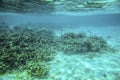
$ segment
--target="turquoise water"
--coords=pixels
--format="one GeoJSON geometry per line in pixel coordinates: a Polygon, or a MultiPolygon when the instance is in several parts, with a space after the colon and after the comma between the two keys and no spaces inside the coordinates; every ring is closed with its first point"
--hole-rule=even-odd
{"type": "Polygon", "coordinates": [[[79,13],[75,12],[53,12],[53,14],[47,14],[42,15],[33,13],[29,13],[25,14],[23,13],[19,13],[5,12],[7,13],[1,12],[0,15],[0,80],[119,80],[120,78],[120,36],[120,16],[119,11],[112,13],[112,12],[108,10],[109,13],[100,11],[86,12],[79,13]]]}

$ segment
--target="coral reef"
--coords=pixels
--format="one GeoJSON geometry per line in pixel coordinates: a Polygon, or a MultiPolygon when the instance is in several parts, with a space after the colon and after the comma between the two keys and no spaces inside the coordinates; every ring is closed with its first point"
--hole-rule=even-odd
{"type": "MultiPolygon", "coordinates": [[[[67,54],[71,53],[75,54],[76,53],[91,53],[90,55],[88,56],[93,56],[90,58],[93,58],[94,53],[93,55],[91,52],[98,52],[107,51],[111,51],[113,50],[102,37],[101,37],[94,35],[89,36],[85,33],[78,33],[69,32],[64,34],[60,36],[55,36],[55,35],[54,31],[47,29],[39,27],[37,27],[21,26],[21,25],[13,27],[12,29],[7,25],[5,23],[1,23],[3,24],[0,24],[0,74],[5,74],[3,73],[18,71],[23,70],[23,72],[26,71],[27,76],[29,76],[33,78],[36,77],[40,78],[49,76],[48,75],[50,70],[50,65],[49,61],[52,61],[56,55],[56,51],[58,51],[60,50],[67,54]]],[[[19,78],[22,75],[18,75],[19,78]]]]}
{"type": "MultiPolygon", "coordinates": [[[[54,45],[54,34],[53,32],[46,29],[31,29],[24,27],[19,26],[15,26],[14,28],[9,31],[8,32],[9,28],[7,25],[7,27],[2,24],[2,26],[0,26],[0,30],[3,30],[4,28],[4,33],[0,34],[0,65],[1,65],[0,68],[0,73],[3,74],[9,71],[15,70],[16,69],[20,69],[18,68],[23,67],[23,70],[26,66],[28,65],[26,65],[28,61],[37,61],[39,64],[39,62],[43,62],[44,61],[45,63],[53,59],[56,53],[55,49],[52,49],[54,48],[50,45],[54,45]]],[[[43,70],[47,69],[44,67],[39,66],[41,67],[43,70]],[[44,69],[42,68],[45,68],[46,69],[44,69]]],[[[42,74],[43,73],[38,73],[40,74],[42,74]]],[[[37,74],[37,73],[33,73],[36,74],[37,74]]]]}
{"type": "Polygon", "coordinates": [[[90,52],[98,52],[105,51],[111,49],[110,46],[109,47],[107,43],[102,37],[94,36],[96,35],[88,36],[84,33],[78,33],[80,34],[73,33],[69,32],[71,33],[66,33],[62,35],[61,34],[60,41],[60,46],[59,44],[60,50],[61,50],[65,52],[66,53],[80,53],[85,52],[83,53],[90,52]]]}
{"type": "Polygon", "coordinates": [[[9,32],[10,30],[8,25],[3,22],[3,23],[0,24],[0,32],[1,34],[5,32],[9,32]]]}
{"type": "Polygon", "coordinates": [[[27,65],[27,69],[28,75],[29,73],[31,77],[38,77],[39,78],[47,76],[50,68],[48,64],[43,63],[39,62],[38,63],[36,62],[32,62],[31,64],[31,62],[27,65]]]}

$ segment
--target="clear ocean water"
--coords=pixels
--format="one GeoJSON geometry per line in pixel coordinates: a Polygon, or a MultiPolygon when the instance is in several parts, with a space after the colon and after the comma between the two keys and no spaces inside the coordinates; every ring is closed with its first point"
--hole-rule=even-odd
{"type": "Polygon", "coordinates": [[[23,13],[1,12],[0,15],[0,80],[120,80],[120,13],[110,13],[104,14],[104,12],[95,12],[95,10],[93,14],[84,12],[80,15],[75,15],[72,13],[65,13],[65,15],[56,14],[42,14],[42,15],[31,13],[23,13]]]}

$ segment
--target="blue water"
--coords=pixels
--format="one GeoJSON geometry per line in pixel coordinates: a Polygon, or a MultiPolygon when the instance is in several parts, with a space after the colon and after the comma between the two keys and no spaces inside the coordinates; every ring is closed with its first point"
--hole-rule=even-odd
{"type": "Polygon", "coordinates": [[[67,16],[55,15],[57,16],[53,15],[46,15],[48,16],[44,15],[43,16],[37,15],[38,16],[34,15],[31,15],[27,14],[29,15],[19,14],[10,14],[12,15],[7,14],[5,15],[1,15],[0,18],[0,22],[5,22],[10,25],[18,24],[33,23],[41,23],[48,24],[46,23],[51,24],[68,24],[72,25],[72,24],[76,25],[87,26],[93,26],[91,25],[95,26],[93,25],[98,26],[112,26],[116,25],[114,26],[120,25],[120,14],[99,14],[91,15],[75,16],[67,16]]]}
{"type": "MultiPolygon", "coordinates": [[[[54,60],[53,60],[49,62],[50,66],[50,69],[48,77],[43,78],[43,77],[38,78],[34,77],[34,78],[29,75],[26,71],[27,70],[19,71],[20,70],[11,72],[13,73],[8,73],[0,76],[0,80],[119,80],[120,78],[120,37],[119,39],[120,33],[120,14],[100,14],[90,15],[74,16],[54,15],[41,15],[21,14],[10,14],[9,16],[9,13],[4,15],[5,14],[0,15],[0,23],[5,22],[11,29],[15,26],[18,25],[16,26],[26,27],[24,26],[32,27],[32,28],[36,27],[40,28],[42,25],[42,28],[49,28],[47,29],[52,30],[55,32],[55,36],[59,37],[61,35],[65,33],[73,32],[75,33],[84,32],[88,35],[95,35],[103,37],[111,47],[116,49],[118,51],[110,53],[106,51],[105,55],[98,52],[95,52],[97,55],[91,58],[91,56],[87,55],[83,56],[83,55],[76,54],[78,55],[68,55],[64,54],[64,52],[58,50],[54,60]]],[[[93,52],[89,52],[87,53],[91,53],[93,52]]]]}

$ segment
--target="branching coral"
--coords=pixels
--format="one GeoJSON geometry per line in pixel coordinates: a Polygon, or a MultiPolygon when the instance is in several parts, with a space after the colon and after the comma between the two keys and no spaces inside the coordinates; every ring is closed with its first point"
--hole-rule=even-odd
{"type": "Polygon", "coordinates": [[[49,65],[48,65],[44,63],[38,62],[39,63],[33,62],[32,63],[30,62],[27,67],[27,71],[29,75],[30,74],[32,77],[38,77],[38,78],[47,76],[50,68],[49,65]]]}
{"type": "Polygon", "coordinates": [[[60,45],[63,45],[59,47],[62,48],[60,49],[66,53],[74,53],[89,52],[99,52],[103,50],[107,50],[110,49],[110,45],[109,47],[107,43],[102,37],[94,36],[95,35],[91,36],[88,36],[84,33],[74,34],[76,33],[67,33],[62,35],[61,36],[60,41],[60,45]]]}
{"type": "MultiPolygon", "coordinates": [[[[54,45],[54,34],[53,32],[46,29],[41,29],[36,31],[35,29],[24,28],[20,27],[15,27],[9,32],[7,32],[7,31],[1,34],[0,35],[0,57],[1,55],[0,60],[0,73],[4,73],[8,71],[9,70],[11,71],[15,69],[18,69],[20,66],[25,67],[27,63],[27,61],[38,61],[42,62],[45,61],[45,62],[49,61],[53,59],[55,55],[55,51],[51,46],[53,43],[54,45]]],[[[4,28],[3,27],[1,28],[0,26],[0,30],[4,28]]],[[[40,66],[40,68],[44,68],[42,67],[40,66]]]]}

